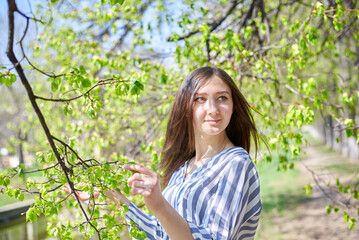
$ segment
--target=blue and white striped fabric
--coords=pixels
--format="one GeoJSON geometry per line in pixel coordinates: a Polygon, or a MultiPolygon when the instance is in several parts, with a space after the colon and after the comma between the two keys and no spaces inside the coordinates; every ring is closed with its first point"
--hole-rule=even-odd
{"type": "MultiPolygon", "coordinates": [[[[174,173],[167,187],[164,189],[163,194],[167,200],[179,213],[188,223],[194,239],[199,240],[205,240],[210,239],[223,240],[227,239],[244,240],[253,239],[256,231],[262,207],[261,206],[258,174],[247,152],[242,147],[232,147],[221,152],[214,156],[184,179],[185,170],[187,166],[188,161],[174,173]]],[[[147,235],[147,239],[170,239],[155,216],[145,214],[132,203],[129,205],[129,212],[125,214],[127,221],[132,221],[136,223],[141,230],[145,231],[147,235]]]]}

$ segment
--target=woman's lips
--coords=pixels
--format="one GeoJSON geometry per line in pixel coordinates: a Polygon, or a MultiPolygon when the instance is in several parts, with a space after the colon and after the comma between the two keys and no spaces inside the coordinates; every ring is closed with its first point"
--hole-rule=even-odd
{"type": "Polygon", "coordinates": [[[219,119],[217,120],[205,120],[205,122],[212,123],[216,123],[220,121],[219,119]]]}

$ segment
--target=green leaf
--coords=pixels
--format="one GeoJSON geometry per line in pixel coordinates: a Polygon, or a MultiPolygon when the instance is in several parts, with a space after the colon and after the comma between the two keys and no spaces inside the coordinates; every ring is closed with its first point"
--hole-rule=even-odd
{"type": "Polygon", "coordinates": [[[337,32],[339,32],[342,28],[342,26],[343,28],[342,23],[339,22],[337,18],[334,18],[333,21],[334,27],[337,32]]]}
{"type": "Polygon", "coordinates": [[[344,122],[347,126],[348,127],[354,127],[355,125],[354,120],[349,118],[347,118],[347,120],[346,118],[344,122]]]}
{"type": "Polygon", "coordinates": [[[26,215],[26,221],[29,222],[27,221],[33,222],[37,220],[37,216],[35,212],[35,209],[32,207],[31,207],[27,210],[26,215]]]}
{"type": "Polygon", "coordinates": [[[144,88],[143,84],[136,80],[131,87],[130,91],[131,95],[138,95],[142,89],[143,91],[144,89],[144,88]]]}
{"type": "Polygon", "coordinates": [[[119,83],[121,84],[116,84],[115,89],[115,94],[119,96],[127,95],[128,92],[130,88],[128,84],[124,83],[119,83]]]}
{"type": "Polygon", "coordinates": [[[130,235],[136,239],[139,239],[141,235],[140,234],[140,230],[136,227],[131,227],[130,231],[130,235]]]}
{"type": "Polygon", "coordinates": [[[24,164],[20,164],[17,168],[18,173],[19,177],[23,177],[24,171],[24,164]]]}
{"type": "Polygon", "coordinates": [[[87,88],[91,86],[91,82],[88,78],[84,78],[81,80],[81,84],[83,88],[87,88]]]}
{"type": "Polygon", "coordinates": [[[121,4],[123,4],[125,0],[110,0],[111,6],[113,6],[117,4],[123,5],[121,4]]]}
{"type": "Polygon", "coordinates": [[[58,90],[59,86],[57,82],[58,81],[53,80],[55,81],[52,81],[51,86],[51,90],[52,92],[56,92],[58,90]]]}
{"type": "Polygon", "coordinates": [[[176,33],[172,33],[170,37],[169,36],[169,41],[177,42],[180,38],[180,36],[176,33]]]}
{"type": "Polygon", "coordinates": [[[80,226],[79,224],[78,230],[83,233],[84,231],[85,233],[85,227],[82,223],[80,226]]]}
{"type": "Polygon", "coordinates": [[[327,102],[328,98],[328,93],[324,90],[322,91],[321,92],[321,97],[324,102],[327,102]]]}
{"type": "Polygon", "coordinates": [[[81,74],[85,75],[86,73],[86,71],[83,65],[82,64],[79,68],[81,74]]]}
{"type": "Polygon", "coordinates": [[[247,39],[252,35],[253,29],[251,26],[248,26],[244,29],[243,34],[243,38],[246,40],[247,39]]]}
{"type": "Polygon", "coordinates": [[[13,192],[14,197],[17,199],[19,199],[20,195],[22,194],[20,189],[15,189],[13,192]]]}
{"type": "Polygon", "coordinates": [[[74,148],[76,140],[76,137],[70,137],[69,140],[69,144],[71,148],[74,148]]]}
{"type": "Polygon", "coordinates": [[[50,162],[55,162],[56,158],[55,160],[55,155],[51,152],[50,151],[47,155],[47,161],[50,162]]]}
{"type": "Polygon", "coordinates": [[[11,187],[6,187],[5,192],[11,199],[14,195],[14,192],[11,187]]]}
{"type": "Polygon", "coordinates": [[[348,222],[349,220],[349,216],[345,210],[344,213],[343,211],[344,222],[348,222]]]}
{"type": "Polygon", "coordinates": [[[22,201],[24,200],[24,194],[21,193],[18,198],[21,202],[22,201]]]}
{"type": "Polygon", "coordinates": [[[329,214],[330,214],[332,210],[332,206],[331,205],[327,205],[326,208],[326,213],[329,214]]]}
{"type": "Polygon", "coordinates": [[[7,74],[9,75],[3,75],[2,80],[3,83],[5,83],[5,85],[9,87],[15,82],[16,82],[16,78],[15,74],[11,73],[7,74]]]}
{"type": "Polygon", "coordinates": [[[128,195],[130,193],[130,189],[128,185],[127,185],[123,187],[123,191],[128,195]]]}
{"type": "Polygon", "coordinates": [[[346,129],[346,136],[347,138],[354,137],[355,137],[355,133],[354,130],[350,129],[346,129]]]}
{"type": "Polygon", "coordinates": [[[139,238],[142,239],[146,239],[147,237],[146,233],[143,231],[142,230],[139,234],[139,238]]]}
{"type": "Polygon", "coordinates": [[[4,185],[5,187],[10,185],[10,179],[7,175],[4,179],[4,185]]]}
{"type": "Polygon", "coordinates": [[[351,229],[355,228],[355,225],[356,219],[352,218],[350,219],[348,225],[349,223],[349,229],[351,229]]]}
{"type": "Polygon", "coordinates": [[[324,10],[325,10],[322,3],[319,1],[317,1],[316,6],[317,10],[316,8],[318,15],[323,15],[324,14],[324,10]]]}
{"type": "Polygon", "coordinates": [[[37,152],[36,155],[36,160],[40,163],[44,163],[45,162],[45,158],[43,153],[41,152],[37,152]]]}
{"type": "Polygon", "coordinates": [[[309,32],[308,35],[308,40],[310,44],[314,45],[318,42],[317,29],[315,27],[311,27],[309,32]]]}
{"type": "Polygon", "coordinates": [[[358,201],[359,199],[359,191],[358,190],[354,190],[353,194],[353,198],[357,199],[358,201]]]}
{"type": "Polygon", "coordinates": [[[334,206],[334,212],[338,212],[339,211],[339,207],[338,206],[334,206]]]}
{"type": "Polygon", "coordinates": [[[302,188],[305,190],[305,194],[308,196],[311,196],[312,194],[312,186],[310,184],[306,184],[308,185],[302,188]]]}
{"type": "Polygon", "coordinates": [[[45,186],[43,186],[42,188],[41,186],[40,192],[42,195],[46,195],[47,194],[47,190],[45,186]]]}
{"type": "Polygon", "coordinates": [[[70,105],[66,104],[63,108],[63,112],[65,116],[71,116],[73,112],[73,111],[70,105]]]}
{"type": "Polygon", "coordinates": [[[89,105],[87,111],[88,115],[90,118],[95,119],[97,115],[96,111],[94,109],[91,105],[89,105]]]}
{"type": "Polygon", "coordinates": [[[140,90],[144,90],[144,85],[140,82],[136,80],[134,83],[134,85],[136,85],[140,90]]]}

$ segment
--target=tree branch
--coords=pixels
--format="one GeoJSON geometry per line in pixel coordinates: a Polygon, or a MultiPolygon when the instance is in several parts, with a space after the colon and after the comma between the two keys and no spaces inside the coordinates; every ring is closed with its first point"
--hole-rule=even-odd
{"type": "MultiPolygon", "coordinates": [[[[27,92],[30,101],[33,108],[39,119],[41,125],[44,131],[48,141],[54,153],[56,158],[62,169],[73,193],[75,192],[73,182],[69,179],[69,174],[72,174],[70,169],[66,166],[57,149],[51,134],[50,130],[40,109],[36,101],[36,97],[28,80],[21,65],[17,59],[14,53],[13,47],[14,43],[14,30],[15,26],[14,22],[14,12],[19,12],[16,5],[15,0],[8,0],[8,17],[9,21],[8,24],[9,28],[8,37],[8,43],[6,52],[9,59],[15,68],[16,71],[21,80],[21,81],[27,92]]],[[[95,229],[98,234],[99,238],[101,239],[100,233],[94,225],[90,221],[77,195],[75,193],[75,197],[78,203],[80,208],[88,223],[95,229]]]]}
{"type": "MultiPolygon", "coordinates": [[[[211,26],[210,31],[211,32],[212,32],[217,29],[217,27],[221,25],[223,21],[227,19],[230,14],[231,16],[231,14],[236,7],[239,3],[238,1],[234,0],[232,0],[230,6],[226,12],[222,17],[215,21],[210,23],[207,23],[207,25],[211,26]]],[[[177,40],[182,40],[192,36],[193,35],[194,35],[201,31],[198,29],[197,29],[193,31],[188,33],[188,34],[182,36],[177,40]]],[[[170,38],[169,38],[166,40],[171,42],[170,38]]]]}
{"type": "Polygon", "coordinates": [[[110,78],[102,80],[99,81],[92,87],[87,91],[85,92],[84,93],[72,98],[64,99],[60,98],[60,99],[47,98],[35,95],[34,97],[37,99],[44,100],[44,101],[61,102],[69,102],[80,98],[89,93],[96,88],[103,85],[107,85],[116,83],[121,82],[129,82],[129,80],[118,80],[114,78],[110,78]]]}

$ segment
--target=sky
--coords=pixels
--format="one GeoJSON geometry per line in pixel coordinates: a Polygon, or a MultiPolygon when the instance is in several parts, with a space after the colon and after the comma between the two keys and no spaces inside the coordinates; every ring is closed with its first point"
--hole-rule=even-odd
{"type": "MultiPolygon", "coordinates": [[[[9,66],[9,61],[6,55],[7,40],[8,34],[8,18],[7,13],[8,9],[7,0],[0,0],[0,40],[1,38],[0,45],[0,65],[9,66]]],[[[18,44],[16,44],[21,37],[25,28],[26,21],[23,17],[18,14],[15,14],[15,30],[16,28],[15,37],[15,46],[14,48],[17,54],[19,52],[19,48],[18,44]]],[[[39,1],[27,0],[17,0],[16,3],[21,12],[30,16],[31,12],[29,6],[31,1],[31,8],[34,9],[33,5],[39,1]]],[[[36,37],[35,24],[30,21],[30,25],[28,33],[24,40],[25,42],[36,37]]]]}
{"type": "MultiPolygon", "coordinates": [[[[169,53],[174,53],[176,47],[178,43],[170,43],[166,41],[172,31],[180,31],[179,27],[175,24],[170,27],[166,27],[162,28],[162,34],[160,34],[154,29],[156,29],[153,25],[154,33],[151,37],[152,37],[150,46],[146,47],[152,47],[156,52],[169,53]]],[[[7,0],[0,0],[0,39],[4,39],[0,43],[0,66],[11,66],[8,59],[6,55],[7,40],[8,32],[8,19],[7,12],[8,8],[7,4],[7,0]]],[[[15,54],[19,57],[21,56],[20,51],[19,45],[16,43],[21,37],[25,28],[26,21],[23,17],[16,13],[15,18],[16,30],[15,35],[15,47],[14,45],[15,54]]],[[[35,5],[41,3],[41,0],[16,0],[17,6],[23,13],[29,16],[32,16],[31,12],[36,10],[35,5]]],[[[39,24],[37,25],[32,21],[30,21],[30,27],[25,38],[25,43],[31,40],[36,38],[38,31],[37,31],[39,24]]],[[[179,15],[185,6],[180,3],[182,1],[175,1],[170,8],[171,13],[172,16],[179,15]]],[[[149,9],[143,17],[145,27],[147,23],[153,22],[153,16],[155,13],[155,9],[149,9]]],[[[29,50],[25,50],[28,54],[31,50],[27,49],[29,50]]],[[[129,38],[128,41],[132,41],[129,38]]]]}

